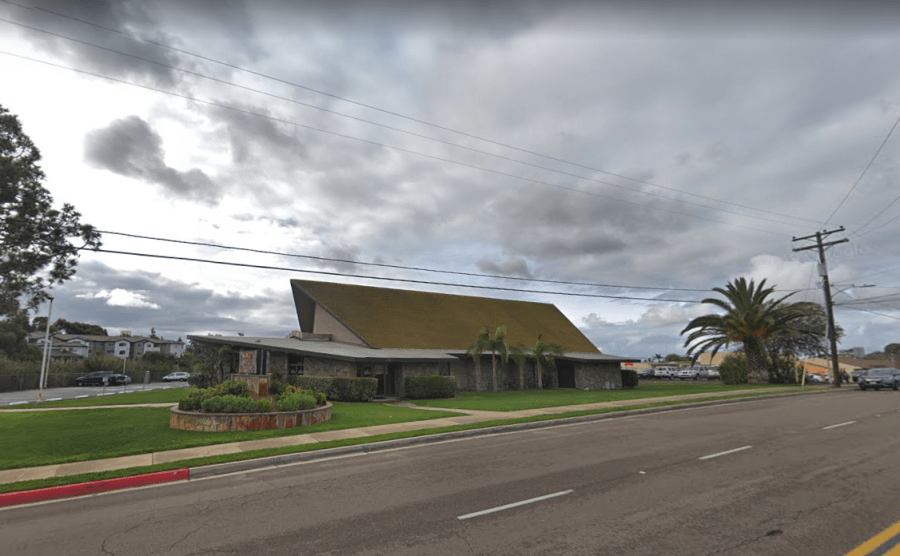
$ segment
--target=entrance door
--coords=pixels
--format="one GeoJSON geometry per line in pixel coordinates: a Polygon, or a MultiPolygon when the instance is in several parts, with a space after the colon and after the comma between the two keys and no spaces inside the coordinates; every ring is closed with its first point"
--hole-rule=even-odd
{"type": "Polygon", "coordinates": [[[391,363],[387,365],[386,375],[384,377],[384,396],[392,396],[396,394],[395,386],[397,377],[400,376],[401,368],[401,363],[391,363]]]}
{"type": "Polygon", "coordinates": [[[574,367],[574,363],[572,362],[557,361],[556,363],[558,378],[558,384],[559,388],[576,388],[574,367]]]}

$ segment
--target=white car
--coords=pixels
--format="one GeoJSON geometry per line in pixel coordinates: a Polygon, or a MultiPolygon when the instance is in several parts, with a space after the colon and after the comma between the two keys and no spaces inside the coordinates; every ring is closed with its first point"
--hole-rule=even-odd
{"type": "Polygon", "coordinates": [[[706,378],[707,374],[707,370],[700,367],[691,367],[689,368],[683,369],[678,372],[678,376],[679,380],[691,379],[696,380],[700,379],[701,377],[706,378]]]}
{"type": "Polygon", "coordinates": [[[654,369],[653,377],[657,379],[673,378],[677,378],[678,374],[678,368],[673,366],[659,366],[654,369]]]}
{"type": "Polygon", "coordinates": [[[181,381],[187,382],[190,376],[190,373],[184,372],[174,372],[163,377],[162,381],[166,382],[181,381]]]}

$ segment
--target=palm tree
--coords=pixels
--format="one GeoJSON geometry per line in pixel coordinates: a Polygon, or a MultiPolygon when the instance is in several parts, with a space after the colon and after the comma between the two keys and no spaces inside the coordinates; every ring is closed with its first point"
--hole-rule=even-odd
{"type": "MultiPolygon", "coordinates": [[[[527,348],[531,351],[532,356],[535,360],[538,388],[543,390],[543,378],[542,367],[546,367],[549,371],[555,369],[555,360],[554,356],[562,355],[563,351],[562,347],[556,344],[547,344],[542,341],[542,334],[539,334],[535,346],[527,348]]],[[[524,378],[520,371],[520,384],[524,384],[524,378]]]]}
{"type": "Polygon", "coordinates": [[[721,347],[726,347],[733,342],[742,344],[750,384],[761,384],[767,382],[765,340],[780,334],[795,334],[796,330],[791,324],[804,315],[793,306],[782,302],[791,294],[776,300],[767,299],[774,291],[774,287],[766,288],[764,279],[757,285],[741,277],[728,284],[726,288],[712,288],[726,299],[710,298],[704,299],[702,303],[715,305],[723,310],[725,314],[709,314],[695,318],[681,331],[682,335],[691,331],[684,344],[688,354],[705,352],[711,348],[713,357],[721,347]]]}
{"type": "Polygon", "coordinates": [[[506,339],[506,325],[501,325],[496,328],[493,338],[487,328],[482,328],[474,344],[467,349],[467,354],[475,359],[476,367],[476,385],[480,372],[480,355],[485,352],[490,351],[492,364],[492,386],[495,393],[499,390],[497,371],[497,355],[499,354],[503,363],[507,363],[513,351],[508,343],[506,339]]]}

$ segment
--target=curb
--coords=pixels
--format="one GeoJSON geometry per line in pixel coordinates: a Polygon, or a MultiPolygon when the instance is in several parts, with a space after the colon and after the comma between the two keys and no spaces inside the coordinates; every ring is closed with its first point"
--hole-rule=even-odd
{"type": "Polygon", "coordinates": [[[190,479],[190,470],[185,468],[172,471],[166,471],[120,478],[38,489],[0,494],[0,507],[10,506],[56,499],[80,496],[122,489],[186,480],[190,479]]]}

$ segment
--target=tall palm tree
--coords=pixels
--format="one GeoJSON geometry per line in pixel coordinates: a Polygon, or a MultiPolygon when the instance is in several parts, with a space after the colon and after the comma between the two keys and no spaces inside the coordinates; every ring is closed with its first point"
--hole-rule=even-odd
{"type": "MultiPolygon", "coordinates": [[[[539,389],[543,389],[543,377],[542,368],[545,367],[549,370],[556,369],[555,356],[562,355],[563,351],[562,347],[556,344],[547,344],[542,341],[542,334],[539,334],[535,346],[527,348],[531,351],[531,355],[535,361],[537,383],[539,389]]],[[[520,382],[524,385],[524,379],[520,371],[520,382]]]]}
{"type": "Polygon", "coordinates": [[[480,332],[475,343],[467,349],[467,354],[475,359],[476,365],[476,383],[480,374],[480,354],[491,351],[492,371],[492,386],[495,393],[499,391],[497,371],[497,355],[499,354],[503,364],[507,363],[513,351],[506,339],[506,325],[499,325],[492,336],[487,328],[483,328],[480,332]]]}
{"type": "Polygon", "coordinates": [[[704,299],[701,303],[714,305],[723,310],[725,314],[709,314],[695,318],[681,331],[681,335],[691,331],[684,344],[688,354],[705,352],[711,348],[713,357],[721,348],[733,343],[742,343],[750,384],[764,384],[767,380],[765,341],[776,335],[797,333],[792,323],[804,315],[791,305],[782,303],[790,295],[774,300],[768,298],[774,291],[773,287],[766,288],[764,279],[758,285],[741,277],[731,282],[724,288],[712,288],[726,299],[710,298],[704,299]]]}

